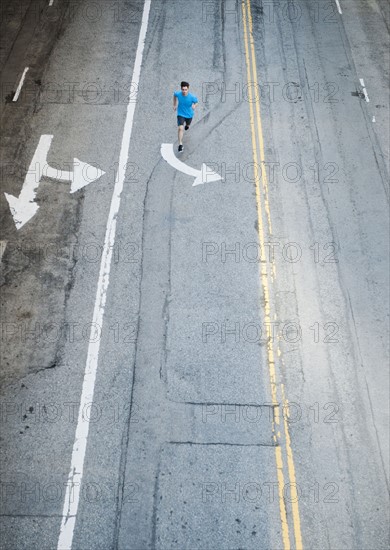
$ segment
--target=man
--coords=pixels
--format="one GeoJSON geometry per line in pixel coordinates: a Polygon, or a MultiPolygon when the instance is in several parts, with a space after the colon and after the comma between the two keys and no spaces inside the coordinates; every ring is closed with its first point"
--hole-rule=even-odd
{"type": "Polygon", "coordinates": [[[183,150],[183,145],[182,143],[184,131],[189,129],[194,114],[194,110],[198,104],[198,98],[190,93],[189,92],[189,82],[181,81],[181,91],[175,91],[173,99],[173,108],[175,112],[177,108],[178,139],[179,143],[178,150],[180,154],[183,150]]]}

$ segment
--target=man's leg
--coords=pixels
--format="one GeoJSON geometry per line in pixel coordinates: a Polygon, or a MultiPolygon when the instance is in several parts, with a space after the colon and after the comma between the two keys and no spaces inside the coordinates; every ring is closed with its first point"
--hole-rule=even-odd
{"type": "Polygon", "coordinates": [[[182,145],[182,141],[184,132],[184,127],[183,125],[179,125],[178,128],[178,137],[179,145],[182,145]]]}
{"type": "Polygon", "coordinates": [[[183,140],[184,127],[183,125],[179,125],[178,130],[178,139],[179,143],[178,150],[179,153],[183,151],[182,138],[183,140]]]}
{"type": "Polygon", "coordinates": [[[183,151],[183,147],[182,142],[184,131],[184,123],[185,119],[183,117],[179,116],[177,116],[178,130],[178,140],[179,142],[178,151],[181,152],[183,151]]]}

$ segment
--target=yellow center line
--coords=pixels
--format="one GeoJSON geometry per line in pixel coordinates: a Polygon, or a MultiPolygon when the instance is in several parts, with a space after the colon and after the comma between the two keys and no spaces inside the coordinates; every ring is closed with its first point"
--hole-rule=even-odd
{"type": "MultiPolygon", "coordinates": [[[[264,142],[260,111],[260,89],[258,85],[257,71],[255,51],[253,32],[252,16],[249,0],[247,0],[248,21],[249,33],[249,40],[251,53],[253,80],[254,85],[255,83],[256,97],[255,103],[256,107],[256,116],[259,138],[260,165],[262,184],[264,196],[264,206],[267,217],[269,236],[272,237],[272,227],[268,189],[268,179],[265,164],[264,142]]],[[[276,267],[274,262],[272,262],[272,275],[274,279],[276,276],[276,267]]]]}
{"type": "MultiPolygon", "coordinates": [[[[284,482],[283,459],[280,445],[275,445],[275,457],[278,483],[279,505],[282,530],[283,546],[285,550],[290,550],[289,532],[286,509],[283,494],[284,482]]],[[[277,443],[278,436],[276,432],[275,424],[280,425],[279,411],[277,397],[277,389],[273,356],[273,348],[268,345],[267,351],[270,379],[272,403],[274,406],[275,415],[273,425],[274,439],[277,443]]],[[[257,170],[255,170],[255,187],[258,217],[258,224],[259,240],[261,252],[261,257],[265,259],[264,232],[261,210],[259,175],[257,170]]],[[[255,167],[257,166],[258,161],[256,137],[253,103],[253,97],[250,85],[248,88],[248,95],[250,110],[250,119],[252,140],[253,156],[255,167]]],[[[260,273],[262,281],[264,298],[265,316],[265,320],[270,320],[270,315],[268,285],[268,278],[266,264],[263,260],[260,265],[260,273]]],[[[251,80],[248,42],[247,23],[245,5],[246,4],[242,3],[242,8],[244,27],[244,37],[248,84],[251,80]]]]}
{"type": "Polygon", "coordinates": [[[271,219],[268,196],[268,180],[264,162],[265,162],[264,145],[263,133],[260,112],[260,89],[257,84],[258,84],[255,50],[253,32],[252,18],[249,0],[247,0],[249,35],[252,65],[253,81],[255,85],[256,93],[255,106],[256,104],[256,118],[258,130],[259,144],[261,171],[263,187],[265,198],[265,206],[270,234],[272,234],[272,228],[271,219]]]}
{"type": "MultiPolygon", "coordinates": [[[[262,204],[258,169],[255,172],[255,188],[258,218],[258,230],[261,255],[260,272],[264,301],[264,321],[266,325],[271,327],[271,311],[269,281],[265,251],[265,234],[263,220],[263,209],[268,223],[268,234],[272,236],[272,231],[270,207],[268,192],[268,182],[265,167],[264,140],[261,120],[260,101],[258,94],[253,98],[251,83],[253,82],[256,91],[260,90],[258,82],[250,0],[242,0],[242,7],[245,53],[247,70],[248,90],[248,95],[254,166],[258,167],[258,159],[257,140],[258,140],[261,169],[261,177],[264,200],[264,209],[262,204]],[[256,119],[254,112],[253,103],[255,103],[256,111],[256,119]],[[253,80],[251,80],[251,67],[253,80]]],[[[275,414],[272,427],[275,441],[275,455],[279,494],[279,504],[284,550],[291,549],[286,508],[284,498],[284,478],[282,436],[280,430],[280,418],[278,396],[278,386],[273,345],[273,340],[268,333],[267,354],[272,402],[275,414]]],[[[296,476],[287,419],[289,412],[288,403],[285,397],[283,384],[280,388],[283,408],[288,414],[283,416],[283,431],[285,439],[284,443],[286,451],[288,474],[291,486],[296,487],[296,476]]],[[[295,548],[299,550],[303,548],[302,544],[299,509],[297,494],[293,495],[291,503],[295,542],[295,548]]],[[[272,268],[271,279],[277,275],[272,261],[272,268]]],[[[277,353],[280,358],[281,352],[278,345],[277,353]]]]}
{"type": "Polygon", "coordinates": [[[292,448],[287,419],[290,415],[288,401],[285,397],[284,386],[285,385],[281,384],[283,406],[287,413],[283,415],[284,421],[284,427],[286,442],[287,461],[290,483],[290,488],[295,487],[295,494],[291,491],[292,508],[295,540],[296,550],[302,550],[303,548],[300,523],[299,504],[298,505],[299,493],[297,487],[295,469],[292,448]]]}

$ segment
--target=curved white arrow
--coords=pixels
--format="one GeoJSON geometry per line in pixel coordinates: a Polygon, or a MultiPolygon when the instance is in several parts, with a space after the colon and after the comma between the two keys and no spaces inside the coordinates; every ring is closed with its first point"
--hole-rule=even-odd
{"type": "Polygon", "coordinates": [[[188,175],[196,177],[195,178],[193,185],[194,186],[214,181],[222,180],[222,177],[205,164],[203,162],[201,169],[197,170],[189,166],[178,159],[175,155],[173,149],[173,144],[165,143],[161,145],[161,154],[165,161],[169,164],[174,168],[188,175]]]}
{"type": "Polygon", "coordinates": [[[22,187],[19,197],[5,193],[17,229],[19,229],[35,215],[39,208],[35,201],[36,193],[40,182],[43,177],[71,182],[71,188],[70,192],[73,193],[90,183],[100,178],[105,172],[75,158],[74,160],[73,171],[56,170],[47,164],[47,155],[49,151],[53,137],[52,135],[42,135],[39,142],[31,162],[22,187]],[[88,176],[88,169],[94,170],[93,177],[88,176]]]}

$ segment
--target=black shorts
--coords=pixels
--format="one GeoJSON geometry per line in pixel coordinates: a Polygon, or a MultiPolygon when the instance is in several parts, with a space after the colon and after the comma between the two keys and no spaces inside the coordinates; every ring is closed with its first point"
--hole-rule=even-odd
{"type": "Polygon", "coordinates": [[[177,125],[179,126],[184,125],[184,121],[186,124],[186,126],[190,126],[192,119],[193,118],[186,118],[181,116],[177,116],[177,125]]]}

